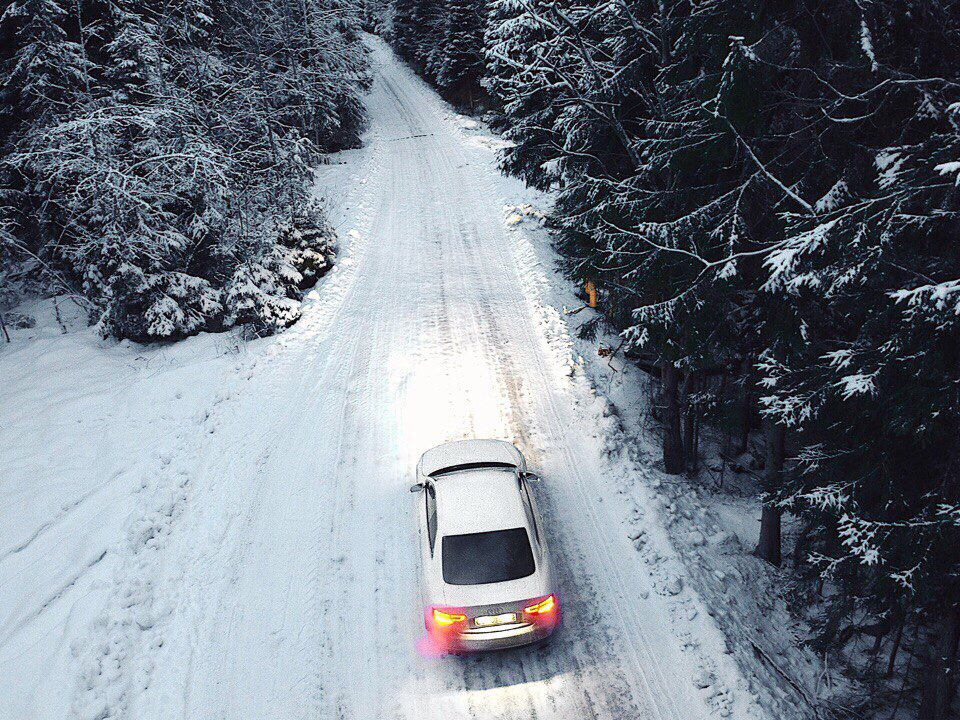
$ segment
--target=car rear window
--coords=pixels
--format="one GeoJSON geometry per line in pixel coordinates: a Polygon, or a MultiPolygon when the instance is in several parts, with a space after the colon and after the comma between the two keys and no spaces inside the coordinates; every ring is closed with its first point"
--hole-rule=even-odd
{"type": "Polygon", "coordinates": [[[447,535],[442,538],[442,572],[445,583],[456,585],[470,585],[502,582],[517,579],[531,575],[536,568],[527,532],[523,527],[504,530],[458,535],[447,535]]]}

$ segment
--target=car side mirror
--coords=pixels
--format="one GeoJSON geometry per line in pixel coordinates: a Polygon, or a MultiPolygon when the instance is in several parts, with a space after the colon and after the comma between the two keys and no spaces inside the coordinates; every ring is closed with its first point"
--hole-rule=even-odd
{"type": "Polygon", "coordinates": [[[417,484],[412,485],[409,490],[412,493],[416,493],[422,491],[424,486],[420,483],[415,483],[417,484]]]}
{"type": "Polygon", "coordinates": [[[531,472],[526,472],[526,470],[523,474],[524,479],[531,482],[538,482],[542,479],[538,474],[531,472]]]}

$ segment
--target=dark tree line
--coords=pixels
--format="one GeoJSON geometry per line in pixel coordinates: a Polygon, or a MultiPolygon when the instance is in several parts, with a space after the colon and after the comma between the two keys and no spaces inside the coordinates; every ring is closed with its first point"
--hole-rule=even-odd
{"type": "MultiPolygon", "coordinates": [[[[465,32],[470,58],[485,57],[478,82],[497,99],[504,136],[515,144],[502,153],[503,168],[537,187],[557,190],[552,222],[565,273],[578,282],[594,281],[601,289],[603,320],[621,333],[632,355],[660,379],[664,468],[673,474],[696,467],[700,423],[727,430],[726,453],[739,455],[761,442],[765,491],[758,555],[781,564],[780,516],[786,511],[799,520],[799,536],[790,557],[824,609],[818,636],[823,647],[840,647],[857,633],[873,634],[892,671],[906,632],[924,675],[916,685],[922,718],[947,718],[956,690],[960,629],[960,106],[960,3],[949,0],[738,1],[702,0],[472,0],[472,12],[487,17],[483,39],[465,32]]],[[[441,68],[453,62],[449,19],[462,0],[394,0],[394,44],[437,85],[441,68]]]]}
{"type": "Polygon", "coordinates": [[[367,82],[366,60],[352,6],[342,0],[265,0],[210,3],[205,0],[167,0],[151,3],[123,0],[7,0],[0,13],[0,217],[0,285],[41,288],[74,297],[86,307],[105,334],[142,340],[181,336],[247,322],[269,332],[297,319],[301,291],[329,266],[334,238],[319,209],[309,202],[310,171],[322,152],[357,145],[364,117],[360,94],[367,82]]]}
{"type": "Polygon", "coordinates": [[[406,0],[392,4],[388,34],[399,54],[449,99],[455,102],[475,107],[484,95],[479,83],[484,69],[483,35],[486,22],[486,3],[476,0],[406,0]]]}

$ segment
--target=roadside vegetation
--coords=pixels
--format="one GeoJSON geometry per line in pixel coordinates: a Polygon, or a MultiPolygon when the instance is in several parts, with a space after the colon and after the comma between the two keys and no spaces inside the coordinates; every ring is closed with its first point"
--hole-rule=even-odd
{"type": "Polygon", "coordinates": [[[947,0],[902,2],[661,2],[552,0],[392,0],[378,21],[400,55],[451,100],[489,116],[512,146],[502,152],[502,168],[537,188],[556,191],[549,221],[568,277],[598,287],[602,319],[581,328],[589,335],[605,325],[621,336],[620,352],[655,376],[660,396],[652,408],[661,429],[663,470],[696,477],[708,453],[759,466],[762,525],[755,552],[764,560],[788,567],[797,605],[812,618],[811,645],[840,654],[865,636],[872,643],[855,670],[871,692],[851,714],[885,718],[907,709],[924,719],[945,720],[955,707],[960,629],[960,121],[960,4],[947,0]],[[780,530],[785,515],[795,531],[784,549],[780,530]]]}
{"type": "Polygon", "coordinates": [[[354,4],[339,0],[196,1],[151,3],[97,0],[13,0],[0,13],[0,64],[4,78],[0,91],[0,312],[30,294],[69,296],[83,306],[104,335],[144,341],[178,337],[245,324],[262,333],[285,327],[298,317],[300,293],[330,266],[335,236],[309,195],[313,168],[326,152],[357,145],[364,120],[362,93],[369,80],[354,4]]]}

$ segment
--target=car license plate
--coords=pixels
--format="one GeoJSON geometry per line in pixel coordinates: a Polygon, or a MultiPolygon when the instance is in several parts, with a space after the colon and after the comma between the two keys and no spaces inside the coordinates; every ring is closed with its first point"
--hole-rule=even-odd
{"type": "Polygon", "coordinates": [[[480,616],[475,618],[475,624],[481,627],[514,623],[517,619],[516,613],[504,613],[494,616],[480,616]]]}

